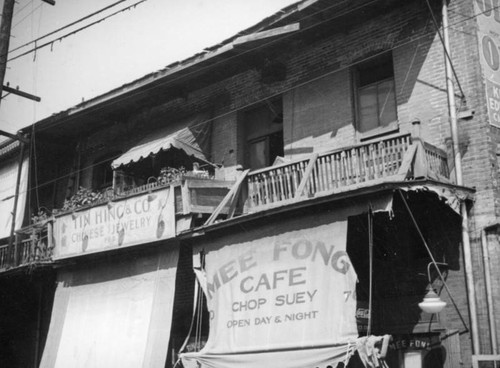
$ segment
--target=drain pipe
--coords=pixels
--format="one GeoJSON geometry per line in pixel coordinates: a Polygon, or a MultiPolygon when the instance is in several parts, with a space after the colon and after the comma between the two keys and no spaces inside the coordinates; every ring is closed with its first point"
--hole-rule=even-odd
{"type": "Polygon", "coordinates": [[[494,313],[493,308],[493,302],[491,285],[491,281],[490,260],[489,253],[487,236],[486,232],[490,229],[498,229],[500,224],[494,224],[484,228],[481,232],[481,242],[482,248],[484,269],[485,279],[485,285],[487,300],[488,315],[490,331],[490,338],[492,349],[492,355],[498,355],[497,344],[497,334],[496,330],[494,313]]]}
{"type": "MultiPolygon", "coordinates": [[[[450,123],[453,145],[454,160],[456,180],[456,185],[463,186],[461,154],[459,145],[456,107],[454,87],[452,77],[452,68],[450,58],[450,52],[448,28],[449,27],[448,18],[448,11],[447,0],[442,0],[442,20],[445,57],[445,71],[446,75],[448,103],[450,119],[450,123]]],[[[475,300],[475,288],[473,275],[472,258],[469,235],[468,218],[466,203],[462,200],[460,209],[462,220],[462,238],[464,259],[469,306],[471,326],[473,354],[478,354],[480,350],[479,347],[479,338],[476,307],[475,300]]]]}

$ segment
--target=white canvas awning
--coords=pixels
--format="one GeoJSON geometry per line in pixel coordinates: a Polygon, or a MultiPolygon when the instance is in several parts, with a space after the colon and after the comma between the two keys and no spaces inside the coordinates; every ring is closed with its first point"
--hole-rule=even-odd
{"type": "MultiPolygon", "coordinates": [[[[19,160],[16,158],[0,163],[0,238],[4,238],[10,236],[11,228],[12,224],[16,185],[17,180],[19,160]]],[[[15,221],[15,228],[16,230],[22,227],[25,210],[29,170],[28,169],[29,163],[27,158],[22,164],[22,168],[20,180],[19,193],[15,221]]]]}
{"type": "Polygon", "coordinates": [[[178,248],[169,248],[150,254],[127,259],[113,260],[112,265],[108,262],[88,264],[59,271],[57,285],[49,331],[40,367],[45,368],[104,368],[111,367],[134,368],[164,368],[167,357],[171,327],[178,254],[178,248]]]}
{"type": "Polygon", "coordinates": [[[208,113],[200,113],[182,121],[178,124],[170,125],[146,135],[139,143],[112,162],[112,168],[116,169],[121,166],[140,161],[148,156],[156,154],[161,151],[165,151],[174,148],[182,150],[187,154],[205,162],[209,162],[210,135],[211,129],[211,124],[208,113]]]}

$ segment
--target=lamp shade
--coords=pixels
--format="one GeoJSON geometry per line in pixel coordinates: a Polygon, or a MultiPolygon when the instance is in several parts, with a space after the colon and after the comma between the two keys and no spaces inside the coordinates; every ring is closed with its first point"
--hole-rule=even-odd
{"type": "Polygon", "coordinates": [[[430,314],[439,313],[445,307],[447,303],[443,301],[439,297],[430,285],[429,285],[427,294],[424,297],[423,301],[418,304],[421,309],[425,312],[430,314]]]}

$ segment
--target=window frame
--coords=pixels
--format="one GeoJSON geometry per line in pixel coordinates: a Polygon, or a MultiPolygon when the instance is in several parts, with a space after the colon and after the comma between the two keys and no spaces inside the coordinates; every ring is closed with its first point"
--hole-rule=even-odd
{"type": "Polygon", "coordinates": [[[260,110],[261,107],[257,104],[244,111],[241,119],[244,126],[244,152],[244,165],[252,170],[257,170],[271,166],[276,158],[277,157],[284,154],[284,134],[283,111],[283,99],[282,96],[277,97],[263,102],[273,107],[277,107],[276,112],[273,111],[274,116],[273,120],[269,121],[266,127],[260,131],[252,132],[249,129],[249,124],[252,120],[249,117],[249,113],[260,110]],[[260,143],[264,144],[264,150],[263,154],[265,163],[264,166],[253,166],[254,163],[252,159],[252,146],[260,143]],[[278,150],[272,145],[277,142],[274,141],[275,136],[279,136],[280,145],[278,150]],[[279,153],[275,156],[277,150],[279,153]]]}
{"type": "Polygon", "coordinates": [[[111,165],[112,161],[123,152],[119,151],[114,151],[100,156],[95,159],[92,164],[93,166],[91,176],[91,184],[92,190],[96,190],[100,191],[112,187],[114,184],[114,171],[111,165]],[[111,174],[110,181],[103,180],[99,180],[101,183],[97,183],[98,179],[106,179],[106,173],[111,174]]]}
{"type": "Polygon", "coordinates": [[[354,121],[355,133],[360,141],[371,139],[380,136],[398,132],[399,128],[398,109],[397,98],[395,90],[395,77],[392,53],[384,53],[384,54],[371,58],[368,60],[357,64],[353,67],[351,76],[353,88],[352,89],[354,113],[354,121]],[[364,89],[368,87],[377,86],[381,83],[392,80],[392,85],[394,92],[395,120],[385,125],[381,125],[379,113],[379,94],[377,91],[377,126],[371,129],[364,131],[360,131],[361,116],[360,109],[360,90],[364,89]],[[368,70],[367,65],[373,64],[374,66],[381,65],[388,61],[390,59],[391,69],[391,76],[384,77],[369,83],[360,86],[360,76],[363,71],[360,67],[363,67],[364,71],[368,70]]]}

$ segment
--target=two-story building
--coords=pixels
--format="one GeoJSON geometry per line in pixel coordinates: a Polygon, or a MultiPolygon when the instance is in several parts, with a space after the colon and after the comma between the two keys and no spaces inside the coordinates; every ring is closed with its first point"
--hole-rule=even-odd
{"type": "Polygon", "coordinates": [[[375,358],[374,343],[390,367],[415,368],[473,366],[499,359],[496,331],[500,314],[493,301],[500,298],[498,238],[499,193],[497,151],[500,135],[499,8],[494,0],[435,0],[356,0],[346,1],[304,0],[281,10],[252,27],[196,55],[47,118],[21,131],[29,140],[23,153],[0,153],[3,170],[12,178],[6,199],[18,185],[27,205],[18,200],[21,216],[12,235],[5,231],[0,254],[2,356],[9,366],[72,367],[291,367],[334,367],[351,359],[352,367],[375,358]],[[13,162],[24,162],[24,175],[13,162]]]}

